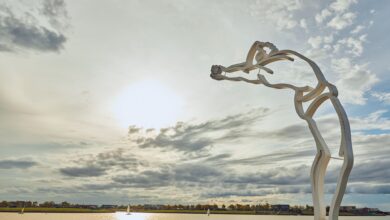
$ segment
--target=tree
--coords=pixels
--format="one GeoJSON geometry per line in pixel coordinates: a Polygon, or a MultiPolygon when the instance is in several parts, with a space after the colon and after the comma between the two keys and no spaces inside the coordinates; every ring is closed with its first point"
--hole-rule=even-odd
{"type": "Polygon", "coordinates": [[[3,201],[0,203],[0,207],[8,207],[8,202],[7,201],[3,201]]]}
{"type": "Polygon", "coordinates": [[[66,208],[70,207],[70,203],[69,203],[65,201],[61,203],[61,207],[66,208]]]}

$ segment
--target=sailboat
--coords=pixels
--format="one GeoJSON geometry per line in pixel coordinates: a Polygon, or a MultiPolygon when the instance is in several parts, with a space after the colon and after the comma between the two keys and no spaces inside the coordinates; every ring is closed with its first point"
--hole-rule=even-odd
{"type": "Polygon", "coordinates": [[[207,212],[207,216],[211,215],[210,214],[210,209],[208,209],[207,212]]]}
{"type": "Polygon", "coordinates": [[[24,214],[24,211],[25,207],[23,207],[19,212],[19,214],[24,214]]]}
{"type": "Polygon", "coordinates": [[[127,215],[131,215],[130,210],[130,205],[128,205],[127,210],[126,216],[127,215]]]}

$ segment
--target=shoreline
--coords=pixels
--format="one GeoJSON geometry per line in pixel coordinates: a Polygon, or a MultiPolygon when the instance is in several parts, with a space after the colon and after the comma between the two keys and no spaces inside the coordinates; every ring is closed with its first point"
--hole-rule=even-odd
{"type": "MultiPolygon", "coordinates": [[[[24,212],[27,213],[108,213],[123,212],[127,211],[123,209],[96,209],[74,208],[44,208],[38,207],[34,208],[30,207],[31,208],[25,208],[24,212]]],[[[210,213],[211,214],[239,215],[273,215],[296,216],[300,215],[305,216],[313,216],[312,212],[295,213],[289,212],[279,212],[277,213],[273,211],[256,211],[258,212],[250,211],[235,211],[215,210],[210,213]]],[[[202,210],[134,210],[133,213],[155,213],[176,214],[206,214],[206,211],[202,210]]],[[[20,212],[21,208],[4,208],[0,208],[0,212],[9,212],[14,213],[20,212]]],[[[353,213],[340,213],[340,216],[386,216],[384,215],[373,214],[371,215],[357,215],[353,213]]]]}

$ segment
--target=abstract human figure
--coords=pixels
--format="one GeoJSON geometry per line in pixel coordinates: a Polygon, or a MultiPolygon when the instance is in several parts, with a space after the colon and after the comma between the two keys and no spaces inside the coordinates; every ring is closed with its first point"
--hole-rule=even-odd
{"type": "Polygon", "coordinates": [[[317,152],[311,168],[311,181],[314,212],[314,220],[326,220],[326,207],[324,203],[324,180],[326,171],[329,161],[332,157],[330,151],[319,130],[313,117],[316,111],[322,103],[329,99],[337,113],[341,129],[341,138],[340,142],[339,155],[343,161],[338,180],[335,193],[333,197],[329,212],[329,220],[337,220],[342,199],[345,192],[349,175],[352,169],[354,160],[352,147],[350,127],[346,113],[338,98],[338,92],[336,87],[328,82],[325,78],[319,67],[311,60],[299,53],[291,50],[278,50],[272,43],[256,41],[252,46],[249,51],[245,62],[236,64],[226,67],[219,65],[213,65],[211,69],[211,78],[218,80],[243,81],[248,83],[257,84],[262,84],[268,87],[278,89],[291,89],[295,92],[294,101],[295,109],[299,117],[306,121],[313,136],[316,144],[317,152]],[[269,83],[261,73],[257,74],[257,79],[248,79],[244,77],[230,77],[225,74],[240,71],[247,73],[253,70],[259,69],[267,72],[273,75],[273,71],[265,66],[270,63],[282,60],[295,61],[291,56],[297,57],[308,63],[312,69],[318,81],[316,87],[312,88],[308,86],[300,87],[284,83],[274,84],[269,83]],[[304,110],[303,103],[310,102],[309,107],[304,110]],[[270,51],[267,53],[266,48],[270,51]]]}

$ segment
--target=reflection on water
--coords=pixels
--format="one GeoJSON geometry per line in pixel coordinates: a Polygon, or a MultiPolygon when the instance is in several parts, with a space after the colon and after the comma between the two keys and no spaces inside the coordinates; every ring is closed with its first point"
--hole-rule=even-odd
{"type": "MultiPolygon", "coordinates": [[[[163,214],[153,213],[155,214],[147,213],[133,213],[127,216],[125,212],[118,212],[116,213],[47,213],[26,213],[22,215],[17,213],[0,213],[0,220],[312,220],[314,216],[273,216],[251,215],[223,215],[211,214],[209,217],[205,214],[163,214]]],[[[381,216],[379,217],[340,217],[339,220],[390,220],[390,216],[381,216]]]]}

